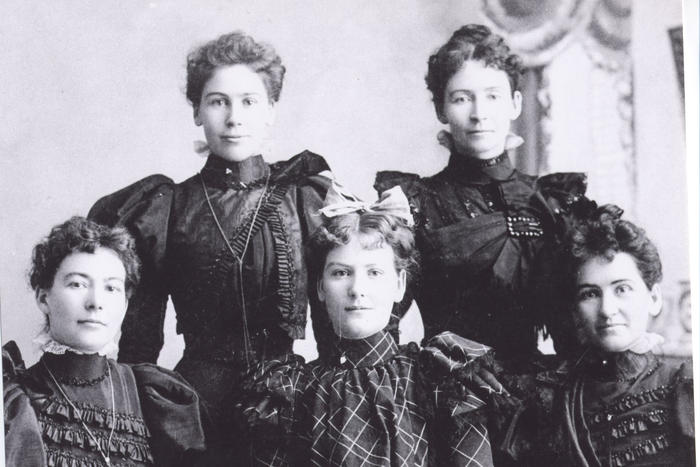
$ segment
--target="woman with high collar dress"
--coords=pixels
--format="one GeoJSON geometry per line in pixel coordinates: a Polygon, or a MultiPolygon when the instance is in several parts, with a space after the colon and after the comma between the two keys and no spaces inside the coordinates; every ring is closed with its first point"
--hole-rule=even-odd
{"type": "Polygon", "coordinates": [[[483,466],[493,465],[486,427],[480,422],[482,401],[466,390],[461,383],[487,385],[476,368],[461,380],[454,374],[488,352],[489,348],[446,332],[429,340],[422,350],[415,342],[399,346],[387,330],[394,306],[403,297],[407,274],[414,269],[416,253],[411,229],[412,217],[405,197],[397,187],[385,193],[380,201],[371,205],[356,201],[331,203],[322,209],[324,223],[311,238],[309,244],[310,265],[318,278],[317,291],[331,326],[333,342],[337,349],[332,356],[305,364],[300,356],[265,362],[254,369],[236,397],[240,415],[246,420],[252,447],[251,465],[282,466],[483,466]]]}
{"type": "Polygon", "coordinates": [[[30,278],[39,308],[46,316],[46,326],[36,340],[43,354],[38,363],[25,370],[17,345],[12,342],[3,347],[5,461],[7,466],[48,467],[100,467],[112,465],[145,466],[149,465],[174,466],[213,465],[204,457],[208,441],[204,436],[208,424],[197,394],[178,374],[151,364],[120,364],[106,356],[116,350],[115,340],[126,311],[127,303],[138,281],[138,263],[133,240],[123,228],[110,229],[76,216],[53,229],[48,237],[35,247],[30,278]]]}
{"type": "Polygon", "coordinates": [[[585,467],[696,466],[693,403],[693,377],[690,362],[682,362],[656,354],[663,338],[647,331],[651,318],[660,312],[663,301],[660,285],[662,268],[658,251],[643,229],[621,217],[622,211],[615,205],[605,205],[596,210],[590,218],[577,221],[564,240],[557,258],[557,274],[552,289],[552,304],[559,302],[558,312],[547,318],[560,322],[553,327],[570,331],[554,337],[566,340],[570,354],[562,361],[533,360],[527,369],[509,362],[501,362],[503,368],[492,367],[493,373],[508,391],[508,395],[493,395],[489,401],[489,427],[497,465],[523,467],[549,465],[560,465],[585,467]]]}
{"type": "Polygon", "coordinates": [[[452,151],[447,167],[429,178],[400,172],[379,172],[374,186],[380,192],[399,184],[409,198],[416,222],[417,245],[421,254],[422,270],[419,280],[410,285],[406,304],[414,297],[421,311],[427,338],[447,330],[490,346],[509,355],[529,356],[536,352],[537,330],[543,318],[535,300],[537,287],[533,279],[546,274],[549,249],[555,244],[569,217],[589,205],[584,198],[586,176],[576,173],[554,174],[539,178],[521,173],[513,167],[506,149],[513,146],[515,137],[510,134],[510,123],[520,115],[522,97],[517,87],[522,68],[519,57],[512,54],[502,38],[481,25],[468,25],[459,29],[429,60],[426,80],[440,122],[449,126],[449,132],[442,131],[439,138],[452,151]]]}
{"type": "Polygon", "coordinates": [[[184,335],[185,351],[175,369],[194,385],[208,405],[218,427],[226,422],[221,409],[226,392],[237,385],[241,374],[258,361],[292,352],[293,340],[304,337],[308,300],[306,267],[302,244],[319,220],[311,214],[320,207],[330,181],[325,159],[306,150],[286,161],[269,164],[261,156],[273,122],[286,68],[272,47],[237,31],[220,37],[194,50],[187,59],[187,97],[193,107],[195,124],[203,127],[210,155],[200,172],[179,184],[162,175],[153,175],[96,202],[88,216],[102,223],[125,225],[136,238],[139,255],[144,265],[143,280],[130,303],[121,334],[119,360],[127,362],[155,362],[163,345],[163,321],[168,297],[172,298],[177,318],[177,332],[184,335]]]}

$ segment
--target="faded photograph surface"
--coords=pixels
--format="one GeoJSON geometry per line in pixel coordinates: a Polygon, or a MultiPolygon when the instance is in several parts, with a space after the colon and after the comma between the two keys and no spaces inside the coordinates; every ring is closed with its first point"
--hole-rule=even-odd
{"type": "Polygon", "coordinates": [[[634,466],[653,455],[658,464],[694,465],[692,333],[696,297],[692,293],[687,161],[685,99],[699,83],[684,80],[682,0],[586,0],[360,1],[356,2],[211,0],[198,3],[171,1],[50,4],[12,1],[2,6],[1,145],[0,301],[7,465],[108,465],[125,461],[129,465],[295,465],[310,458],[314,465],[392,465],[399,458],[411,465],[539,465],[572,460],[634,466]],[[570,402],[570,426],[538,424],[556,419],[557,401],[570,402]],[[385,435],[385,418],[405,437],[385,435]],[[366,290],[358,292],[359,270],[366,274],[366,290]]]}

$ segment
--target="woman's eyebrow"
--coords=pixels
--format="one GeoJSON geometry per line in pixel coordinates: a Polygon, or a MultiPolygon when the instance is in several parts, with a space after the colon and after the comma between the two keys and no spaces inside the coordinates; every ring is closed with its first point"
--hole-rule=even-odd
{"type": "Polygon", "coordinates": [[[63,279],[67,279],[72,277],[73,276],[78,276],[82,278],[88,279],[90,278],[88,274],[82,272],[76,271],[72,271],[63,275],[63,279]]]}

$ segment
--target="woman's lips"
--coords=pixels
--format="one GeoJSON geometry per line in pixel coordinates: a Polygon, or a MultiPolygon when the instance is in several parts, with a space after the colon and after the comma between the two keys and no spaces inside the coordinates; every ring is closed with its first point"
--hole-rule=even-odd
{"type": "Polygon", "coordinates": [[[367,310],[371,308],[372,307],[364,306],[349,306],[344,308],[347,311],[356,311],[367,310]]]}
{"type": "Polygon", "coordinates": [[[87,319],[89,320],[79,320],[78,323],[82,325],[94,326],[97,327],[102,326],[106,326],[106,323],[105,323],[101,321],[92,319],[87,319]]]}

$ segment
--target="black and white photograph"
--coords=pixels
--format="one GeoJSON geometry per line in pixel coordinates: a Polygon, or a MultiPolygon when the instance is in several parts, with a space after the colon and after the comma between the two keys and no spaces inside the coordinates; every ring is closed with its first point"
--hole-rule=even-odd
{"type": "Polygon", "coordinates": [[[698,358],[698,6],[695,0],[361,0],[176,0],[76,1],[6,0],[0,7],[1,60],[0,195],[0,324],[4,405],[3,465],[39,467],[155,466],[384,466],[389,467],[696,466],[694,369],[698,358]]]}

